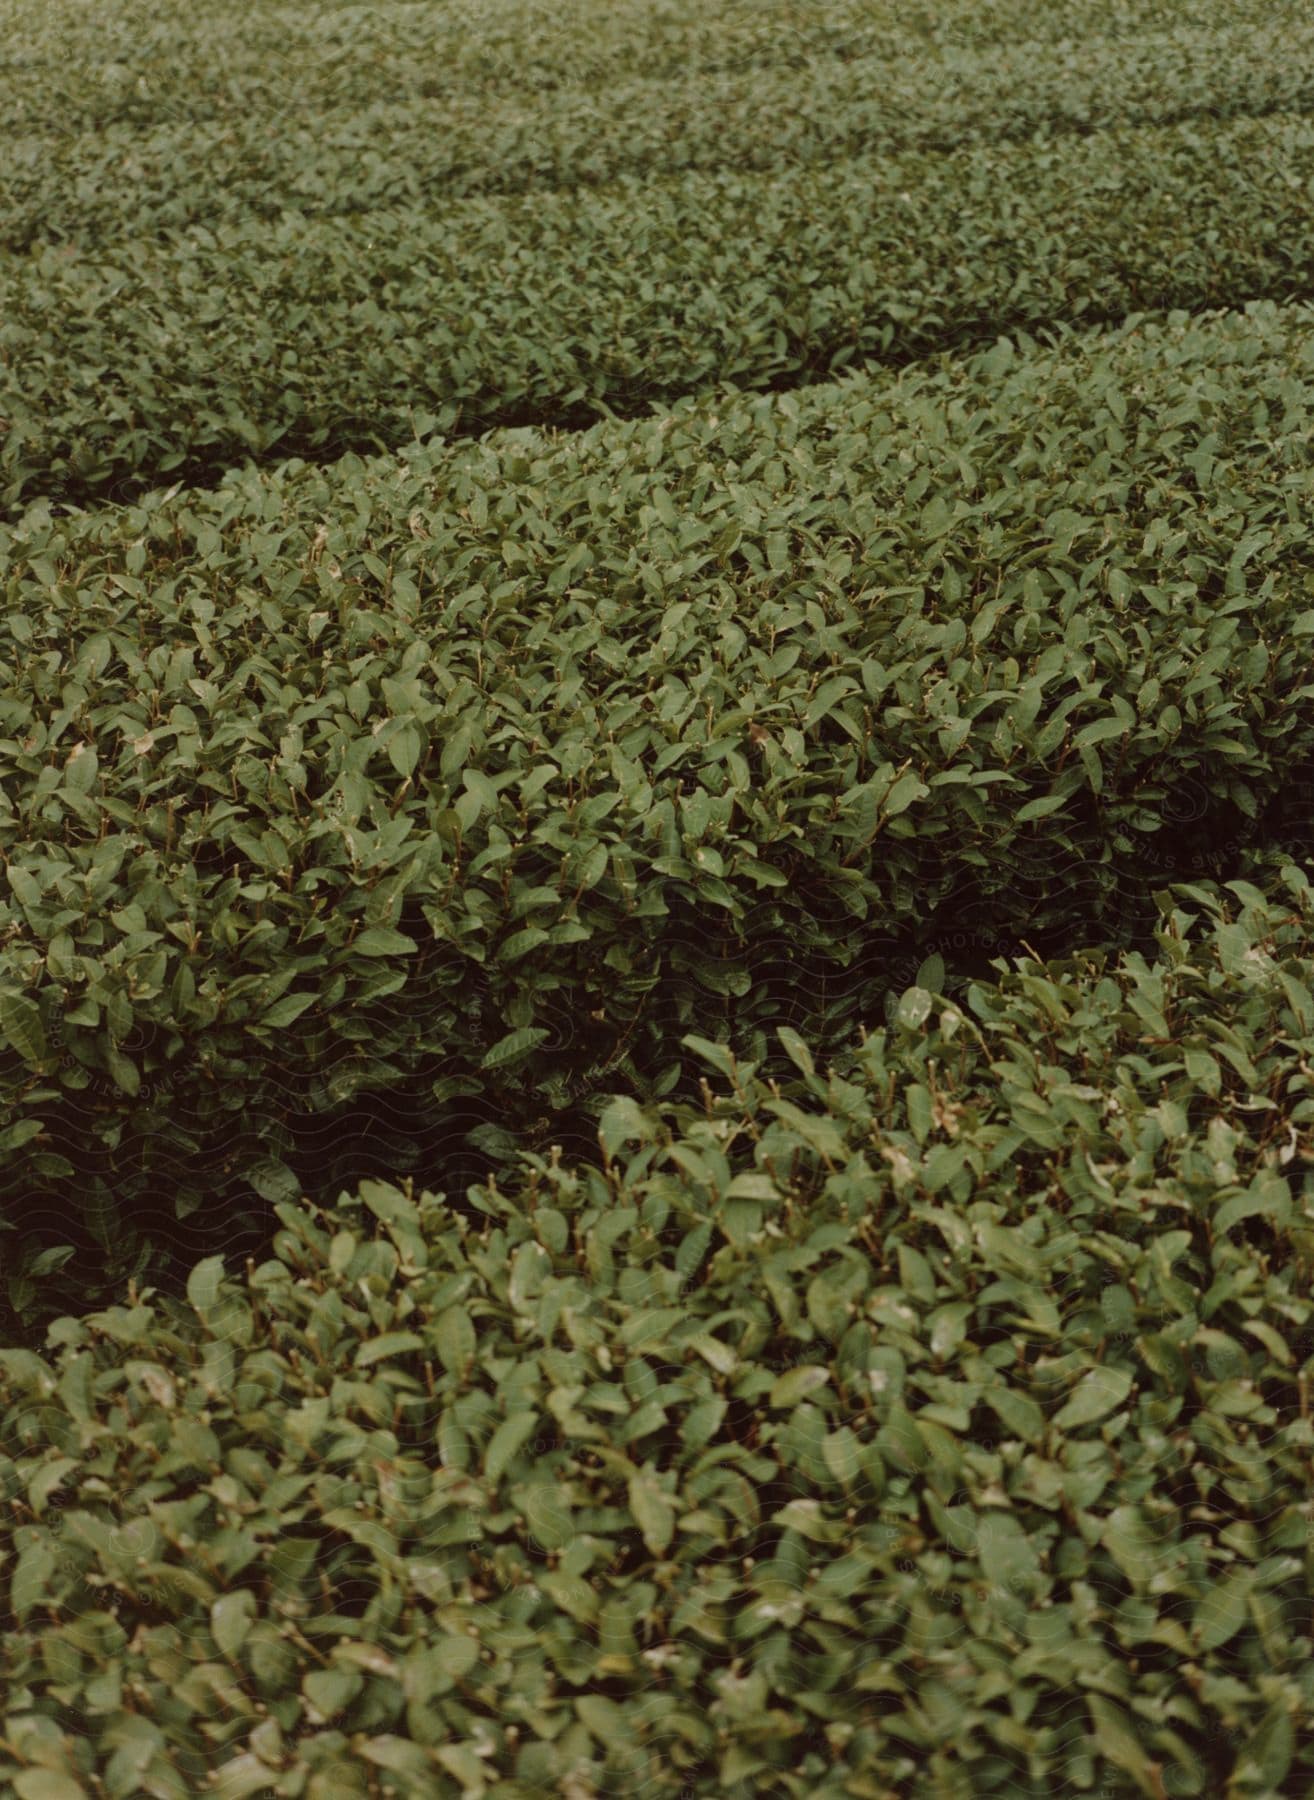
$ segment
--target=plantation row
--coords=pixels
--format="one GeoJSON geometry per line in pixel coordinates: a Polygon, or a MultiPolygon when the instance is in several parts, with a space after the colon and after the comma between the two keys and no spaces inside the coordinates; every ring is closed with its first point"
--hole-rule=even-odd
{"type": "Polygon", "coordinates": [[[715,1074],[705,1109],[648,1113],[619,1101],[602,1117],[603,1171],[536,1161],[506,1190],[472,1190],[466,1206],[376,1183],[329,1211],[283,1206],[272,1258],[231,1279],[217,1257],[194,1268],[183,1304],[142,1296],[52,1329],[47,1354],[0,1350],[0,1552],[13,1620],[0,1648],[0,1778],[23,1800],[74,1792],[96,1771],[155,1795],[360,1795],[381,1778],[402,1796],[709,1793],[822,1797],[1295,1794],[1314,1785],[1308,1389],[1311,1344],[1314,895],[1290,866],[1267,888],[1181,889],[1157,931],[1158,957],[1026,965],[954,1006],[917,987],[829,1080],[787,1033],[793,1077],[782,1092],[716,1045],[690,1043],[715,1074]]]}
{"type": "Polygon", "coordinates": [[[99,119],[71,137],[65,125],[9,141],[0,180],[0,246],[13,250],[74,240],[81,254],[108,252],[121,234],[138,241],[194,225],[279,217],[288,207],[309,218],[400,207],[429,212],[466,196],[604,184],[624,175],[666,178],[680,170],[733,168],[774,172],[846,156],[882,157],[1108,128],[1310,111],[1314,98],[1314,27],[1303,13],[1276,21],[1132,36],[1093,48],[1083,39],[928,54],[927,49],[841,60],[832,55],[691,74],[682,82],[645,73],[606,84],[492,95],[476,87],[431,98],[396,94],[330,109],[291,86],[273,131],[265,108],[194,117],[171,107],[107,124],[99,119]]]}
{"type": "MultiPolygon", "coordinates": [[[[0,18],[7,49],[0,127],[7,134],[90,132],[116,125],[265,117],[275,132],[288,110],[308,116],[393,98],[405,102],[483,94],[491,101],[560,88],[605,92],[612,84],[640,79],[677,84],[738,70],[808,67],[810,58],[850,59],[1026,44],[1085,43],[1096,56],[1141,33],[1218,29],[1218,0],[1095,0],[1076,11],[1064,0],[1003,0],[984,8],[975,0],[767,0],[724,0],[713,10],[642,0],[487,0],[429,6],[406,0],[374,0],[374,4],[262,5],[240,11],[208,0],[181,9],[128,0],[93,16],[76,0],[2,0],[0,18]]],[[[1228,6],[1229,22],[1265,33],[1305,26],[1305,9],[1289,0],[1241,0],[1228,6]]]]}
{"type": "Polygon", "coordinates": [[[0,900],[0,1086],[9,1211],[111,1155],[114,1173],[78,1182],[108,1255],[129,1249],[132,1196],[153,1193],[195,1211],[240,1123],[251,1183],[269,1198],[288,1198],[288,1121],[419,1076],[436,1111],[478,1096],[509,1129],[611,1091],[674,1092],[681,1033],[719,1031],[760,1059],[781,1020],[804,1023],[825,1053],[879,1013],[899,960],[933,953],[947,922],[997,943],[1025,916],[1029,940],[1134,942],[1147,928],[1152,890],[1256,842],[1309,843],[1314,553],[1308,512],[1314,393],[1309,309],[1256,306],[1243,316],[1137,325],[1018,358],[1007,345],[940,370],[854,378],[800,396],[739,397],[562,442],[517,431],[473,445],[416,447],[408,460],[233,475],[222,489],[58,520],[39,509],[0,538],[7,607],[0,622],[0,836],[9,890],[0,900]]]}
{"type": "Polygon", "coordinates": [[[784,179],[726,172],[458,203],[430,221],[382,211],[343,219],[251,220],[149,242],[126,239],[88,259],[67,245],[0,265],[0,413],[10,424],[0,449],[4,504],[114,492],[126,480],[199,479],[243,459],[394,445],[435,427],[452,433],[541,421],[570,424],[727,384],[752,389],[821,380],[852,360],[900,361],[1060,321],[1095,323],[1136,310],[1202,307],[1305,292],[1314,276],[1314,120],[1283,119],[1101,133],[1098,138],[799,168],[784,179]]]}

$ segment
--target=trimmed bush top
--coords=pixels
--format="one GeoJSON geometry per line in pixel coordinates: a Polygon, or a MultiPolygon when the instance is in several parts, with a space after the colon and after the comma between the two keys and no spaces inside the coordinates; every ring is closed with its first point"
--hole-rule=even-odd
{"type": "Polygon", "coordinates": [[[1311,1784],[1307,1404],[1314,1225],[1308,1058],[1314,1050],[1310,889],[1293,868],[1165,899],[1156,957],[1026,964],[956,1003],[914,986],[891,1024],[824,1076],[801,1038],[785,1033],[794,1079],[769,1086],[719,1046],[688,1040],[716,1080],[703,1109],[651,1111],[617,1100],[601,1118],[601,1170],[530,1157],[508,1186],[472,1190],[462,1211],[435,1195],[375,1182],[330,1210],[284,1204],[273,1258],[235,1278],[216,1257],[194,1267],[183,1303],[151,1296],[51,1327],[47,1352],[0,1351],[0,1610],[8,1609],[0,1774],[33,1800],[104,1769],[159,1795],[190,1794],[210,1768],[224,1793],[453,1795],[564,1792],[1037,1795],[1045,1782],[1131,1793],[1302,1792],[1311,1784]]]}
{"type": "Polygon", "coordinates": [[[287,1198],[287,1120],[416,1076],[438,1108],[475,1097],[493,1104],[507,1127],[624,1086],[637,1095],[670,1092],[681,1033],[720,1034],[760,1058],[783,1019],[834,1043],[879,1013],[896,961],[943,926],[1129,940],[1151,920],[1150,890],[1256,831],[1276,807],[1298,820],[1310,754],[1309,337],[1305,310],[1263,308],[1199,323],[1138,324],[1025,357],[1005,343],[969,362],[774,399],[741,396],[567,441],[513,432],[476,446],[417,446],[408,460],[233,477],[221,490],[60,521],[39,510],[0,539],[10,605],[0,625],[3,748],[0,990],[10,1182],[67,1195],[71,1169],[110,1159],[94,1190],[105,1251],[128,1243],[121,1207],[139,1190],[194,1212],[217,1178],[219,1133],[266,1198],[287,1198]]]}

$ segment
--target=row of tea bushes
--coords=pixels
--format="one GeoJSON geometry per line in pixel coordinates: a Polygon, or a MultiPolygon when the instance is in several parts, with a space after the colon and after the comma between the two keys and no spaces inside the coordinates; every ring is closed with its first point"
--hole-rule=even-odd
{"type": "Polygon", "coordinates": [[[1126,941],[1153,888],[1263,834],[1275,805],[1291,850],[1309,840],[1311,569],[1308,508],[1314,355],[1308,311],[1255,308],[1242,317],[1129,328],[1029,357],[1002,345],[970,362],[790,396],[740,398],[561,441],[512,432],[475,446],[416,446],[408,461],[283,470],[100,515],[30,519],[1,536],[0,843],[0,1074],[8,1211],[63,1192],[98,1198],[105,1249],[128,1243],[109,1193],[169,1192],[196,1211],[223,1155],[243,1157],[261,1193],[286,1191],[286,1121],[423,1074],[437,1107],[481,1099],[510,1130],[614,1087],[670,1094],[680,1032],[722,1035],[759,1058],[781,1018],[834,1043],[877,1014],[901,958],[953,931],[1126,941]]]}
{"type": "Polygon", "coordinates": [[[1312,557],[1308,514],[1314,363],[1308,311],[1259,307],[1245,316],[1138,326],[1020,358],[1005,344],[969,362],[773,399],[744,397],[562,442],[523,433],[325,471],[300,466],[97,515],[31,517],[0,537],[0,851],[0,1134],[8,1215],[55,1195],[95,1203],[104,1253],[129,1252],[132,1196],[151,1191],[195,1213],[227,1154],[266,1198],[287,1197],[288,1120],[422,1076],[436,1109],[479,1100],[510,1130],[612,1089],[669,1094],[681,1073],[669,1047],[691,1029],[761,1057],[783,1018],[831,1044],[878,1016],[901,960],[957,931],[1041,941],[1134,941],[1154,887],[1279,832],[1291,854],[1310,841],[1312,557]]]}
{"type": "Polygon", "coordinates": [[[1314,1786],[1309,1377],[1313,1371],[1314,894],[1291,866],[1264,893],[1241,882],[1164,896],[1156,956],[1026,963],[957,1004],[914,986],[891,1023],[824,1075],[801,1038],[785,1033],[794,1079],[780,1087],[700,1038],[687,1041],[715,1080],[702,1109],[649,1111],[619,1100],[601,1118],[601,1169],[530,1158],[508,1186],[472,1189],[464,1206],[377,1182],[331,1209],[285,1204],[272,1258],[239,1274],[214,1257],[192,1270],[184,1303],[143,1293],[50,1330],[44,1352],[0,1350],[0,1780],[21,1800],[83,1794],[338,1796],[764,1795],[972,1800],[1065,1794],[1279,1798],[1314,1786]]]}
{"type": "Polygon", "coordinates": [[[238,461],[392,446],[435,427],[454,434],[539,421],[569,425],[726,385],[758,389],[819,381],[852,361],[899,362],[1061,322],[1095,324],[1137,311],[1208,307],[1308,293],[1314,275],[1314,120],[1279,118],[1105,131],[1094,137],[843,160],[771,174],[726,170],[458,202],[422,217],[410,206],[333,218],[238,219],[179,231],[44,248],[0,261],[0,506],[127,493],[168,477],[207,482],[238,461]]]}
{"type": "Polygon", "coordinates": [[[13,250],[66,242],[93,256],[115,240],[234,220],[277,220],[287,208],[308,217],[403,207],[425,214],[469,195],[597,185],[624,175],[668,177],[678,170],[730,168],[783,172],[795,164],[957,149],[969,144],[1175,121],[1309,111],[1314,100],[1314,28],[1302,8],[1271,19],[1116,38],[1092,46],[1086,38],[930,54],[925,50],[841,60],[827,53],[795,62],[688,71],[682,79],[641,73],[624,80],[495,96],[475,87],[426,99],[386,85],[367,103],[326,109],[293,89],[283,96],[276,131],[264,106],[199,118],[170,110],[68,133],[67,123],[10,140],[0,175],[0,246],[13,250]]]}
{"type": "MultiPolygon", "coordinates": [[[[415,5],[409,0],[372,0],[372,4],[263,4],[238,9],[210,0],[182,6],[127,0],[92,14],[77,0],[5,0],[6,78],[0,97],[0,130],[7,139],[38,131],[54,137],[129,123],[150,128],[166,120],[198,122],[263,114],[276,132],[286,115],[364,106],[390,95],[405,103],[480,94],[488,101],[585,86],[604,98],[613,86],[638,78],[677,83],[740,69],[810,68],[811,59],[941,53],[1011,44],[1086,42],[1097,57],[1114,43],[1149,32],[1218,29],[1218,0],[1090,0],[1077,12],[1064,0],[916,0],[721,0],[715,9],[666,0],[449,0],[441,6],[415,5]]],[[[1229,0],[1228,21],[1263,34],[1304,25],[1303,9],[1291,0],[1229,0]]]]}

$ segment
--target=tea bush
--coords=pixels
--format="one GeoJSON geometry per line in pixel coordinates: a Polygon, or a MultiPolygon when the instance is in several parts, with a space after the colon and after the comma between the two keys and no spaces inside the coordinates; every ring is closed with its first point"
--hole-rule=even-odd
{"type": "Polygon", "coordinates": [[[1313,1791],[1314,902],[1307,871],[1313,813],[1314,34],[1291,0],[721,0],[510,0],[232,5],[0,1],[0,1253],[0,1792],[20,1800],[749,1797],[1279,1800],[1313,1791]]]}
{"type": "Polygon", "coordinates": [[[465,199],[420,215],[412,205],[335,217],[240,217],[143,235],[130,229],[86,244],[40,245],[0,260],[0,504],[16,514],[35,495],[66,502],[127,497],[168,477],[210,483],[236,462],[395,447],[422,433],[474,434],[494,425],[585,425],[605,412],[634,415],[715,388],[793,387],[830,378],[849,363],[901,362],[1057,324],[1114,322],[1128,314],[1304,296],[1314,276],[1314,120],[1278,118],[1105,130],[1094,137],[849,158],[772,172],[727,168],[662,177],[622,176],[604,187],[465,199]]]}
{"type": "MultiPolygon", "coordinates": [[[[94,15],[76,0],[5,0],[3,16],[8,50],[0,119],[6,134],[45,133],[55,142],[75,132],[210,119],[261,113],[279,122],[299,112],[329,115],[391,97],[411,103],[481,94],[489,102],[593,89],[604,107],[615,86],[639,78],[667,84],[741,71],[812,68],[874,55],[942,55],[1004,47],[1085,45],[1091,62],[1113,55],[1128,38],[1172,32],[1208,33],[1220,27],[1218,0],[1092,0],[1077,13],[1063,0],[918,0],[723,0],[714,11],[642,0],[451,0],[438,7],[382,0],[369,5],[264,3],[243,11],[201,0],[184,8],[127,0],[94,15]]],[[[1301,29],[1306,17],[1293,0],[1231,0],[1225,21],[1261,36],[1301,29]]]]}
{"type": "MultiPolygon", "coordinates": [[[[56,123],[34,131],[13,94],[7,104],[15,129],[0,176],[0,245],[24,251],[39,243],[95,247],[129,232],[137,239],[219,221],[333,216],[401,206],[424,212],[476,195],[597,186],[625,175],[664,178],[680,170],[734,168],[774,172],[842,157],[882,157],[1131,126],[1308,112],[1314,95],[1314,34],[1304,8],[1266,5],[1211,31],[1184,25],[1102,41],[1094,57],[1088,37],[958,48],[895,48],[884,35],[878,53],[840,56],[826,49],[709,70],[694,57],[680,70],[608,75],[607,81],[504,91],[478,83],[434,94],[431,64],[417,93],[409,62],[352,99],[279,71],[279,130],[270,132],[268,103],[253,106],[249,79],[227,105],[218,103],[213,77],[133,100],[125,69],[124,107],[108,118],[96,110],[71,132],[69,95],[56,123]]],[[[359,68],[336,64],[338,83],[359,68]]]]}
{"type": "Polygon", "coordinates": [[[0,539],[9,606],[1,625],[0,843],[9,871],[0,909],[0,1084],[8,1192],[30,1205],[86,1169],[101,1245],[129,1250],[124,1209],[134,1194],[194,1213],[218,1177],[220,1141],[252,1198],[288,1198],[294,1121],[418,1077],[418,1118],[479,1097],[510,1131],[617,1090],[660,1096],[680,1078],[669,1046],[690,1029],[762,1058],[781,1020],[811,1030],[824,1050],[876,1016],[901,961],[908,981],[949,923],[1005,946],[1024,920],[1028,940],[1135,942],[1155,888],[1251,843],[1309,841],[1311,565],[1307,516],[1314,368],[1305,309],[1255,308],[1243,316],[1129,327],[1023,357],[1005,343],[971,362],[774,398],[742,397],[564,441],[513,432],[475,446],[418,445],[406,461],[287,469],[108,513],[56,520],[40,509],[0,539]]]}
{"type": "Polygon", "coordinates": [[[46,1352],[0,1351],[0,1611],[7,1607],[0,1773],[20,1800],[78,1792],[302,1796],[616,1794],[955,1796],[1292,1794],[1314,1782],[1310,1456],[1314,906],[1304,873],[1274,866],[1266,881],[1164,895],[1154,954],[1019,963],[957,1004],[913,986],[890,1023],[823,1075],[800,1036],[784,1033],[794,1075],[783,1087],[696,1037],[686,1042],[717,1078],[697,1110],[614,1102],[601,1120],[602,1170],[531,1157],[508,1186],[472,1189],[464,1206],[378,1182],[329,1209],[284,1205],[273,1257],[239,1275],[214,1257],[192,1270],[185,1303],[152,1295],[52,1327],[46,1352]]]}

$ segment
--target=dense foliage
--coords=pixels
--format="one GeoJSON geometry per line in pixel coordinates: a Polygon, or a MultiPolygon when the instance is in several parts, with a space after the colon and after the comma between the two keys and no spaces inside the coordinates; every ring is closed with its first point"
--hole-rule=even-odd
{"type": "Polygon", "coordinates": [[[1292,0],[561,0],[216,5],[0,0],[0,869],[0,1791],[27,1800],[599,1798],[1280,1800],[1314,1791],[1310,1380],[1314,1372],[1314,536],[1314,30],[1292,0]]]}
{"type": "MultiPolygon", "coordinates": [[[[147,238],[186,226],[261,217],[276,221],[289,208],[308,217],[548,188],[593,186],[625,176],[732,167],[780,173],[797,164],[846,156],[898,155],[1123,127],[1308,112],[1314,99],[1314,30],[1303,7],[1209,30],[1188,26],[1111,40],[1093,58],[1088,38],[1028,45],[1026,82],[1016,83],[1017,45],[894,51],[888,38],[870,55],[821,51],[709,70],[694,61],[676,73],[611,74],[602,90],[593,82],[507,92],[475,84],[436,95],[407,89],[408,64],[397,69],[387,98],[352,103],[337,81],[331,106],[301,78],[282,101],[277,134],[247,88],[224,105],[212,83],[135,97],[125,82],[121,106],[82,113],[65,95],[61,138],[33,130],[17,95],[0,96],[0,117],[16,128],[0,173],[0,243],[19,250],[44,242],[94,247],[127,230],[147,238]]],[[[86,96],[105,93],[104,74],[86,96]]]]}
{"type": "Polygon", "coordinates": [[[605,412],[632,414],[728,383],[758,389],[823,380],[852,362],[900,362],[1018,330],[1308,292],[1314,272],[1314,119],[1279,117],[1108,130],[1092,136],[814,161],[772,173],[726,167],[673,175],[627,174],[603,186],[455,200],[430,210],[402,204],[337,215],[238,216],[143,234],[130,228],[82,243],[43,243],[0,261],[0,503],[14,510],[33,497],[121,496],[169,476],[207,482],[236,461],[400,445],[432,429],[469,434],[494,425],[583,424],[605,412]]]}
{"type": "Polygon", "coordinates": [[[678,1036],[717,1020],[740,1051],[761,1057],[780,1016],[817,1034],[819,1053],[878,1012],[894,965],[935,952],[942,934],[1133,940],[1165,879],[1202,870],[1201,853],[1305,825],[1297,776],[1314,761],[1308,490],[1314,369],[1305,314],[1253,308],[1246,316],[1130,328],[1023,358],[1004,345],[970,363],[705,409],[559,441],[520,434],[325,472],[303,466],[142,507],[57,521],[42,512],[5,535],[0,843],[9,862],[0,1006],[10,1191],[62,1190],[73,1167],[98,1169],[85,1191],[104,1248],[133,1253],[124,1205],[151,1193],[185,1217],[219,1176],[218,1147],[267,1199],[296,1193],[295,1119],[422,1076],[415,1118],[481,1095],[509,1128],[614,1090],[666,1093],[679,1078],[678,1036]]]}
{"type": "Polygon", "coordinates": [[[415,5],[412,0],[314,0],[302,6],[267,0],[240,13],[218,0],[162,8],[151,0],[117,0],[113,9],[94,15],[78,0],[2,0],[8,54],[0,114],[7,132],[45,132],[54,141],[74,131],[130,123],[149,128],[165,119],[197,121],[254,110],[279,123],[290,113],[338,114],[392,96],[412,103],[480,94],[490,100],[594,90],[603,109],[613,85],[640,77],[667,84],[740,70],[810,69],[823,57],[840,64],[869,55],[902,56],[1085,44],[1094,61],[1109,56],[1126,37],[1240,25],[1269,42],[1307,22],[1295,0],[1230,0],[1221,19],[1218,0],[1090,0],[1078,12],[1065,0],[751,0],[721,0],[714,10],[679,0],[446,0],[440,5],[415,5]]]}
{"type": "Polygon", "coordinates": [[[222,1794],[366,1795],[372,1777],[409,1796],[569,1793],[1012,1796],[1070,1791],[1216,1796],[1307,1792],[1313,1779],[1307,1404],[1314,1228],[1308,1188],[1314,901],[1291,867],[1267,886],[1189,892],[1161,920],[1156,957],[1027,965],[954,1007],[915,986],[842,1072],[818,1073],[802,1040],[785,1034],[797,1071],[785,1091],[695,1038],[717,1081],[702,1116],[660,1117],[618,1101],[601,1120],[606,1168],[586,1174],[541,1159],[508,1189],[473,1190],[466,1209],[377,1183],[328,1212],[284,1205],[274,1258],[231,1278],[218,1257],[193,1269],[184,1304],[136,1299],[52,1330],[48,1354],[0,1351],[0,1480],[12,1517],[3,1769],[24,1800],[106,1767],[112,1792],[190,1795],[211,1767],[222,1794]]]}

